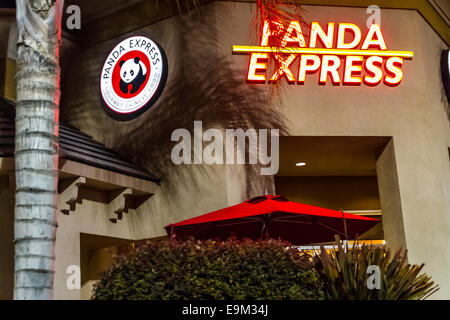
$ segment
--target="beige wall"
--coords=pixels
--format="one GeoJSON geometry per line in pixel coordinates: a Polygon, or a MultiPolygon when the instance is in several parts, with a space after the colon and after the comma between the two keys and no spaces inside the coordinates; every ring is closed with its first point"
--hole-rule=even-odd
{"type": "Polygon", "coordinates": [[[6,15],[0,15],[0,97],[5,97],[6,99],[13,100],[15,99],[15,82],[14,78],[15,72],[15,65],[14,60],[11,59],[11,49],[9,46],[12,44],[9,41],[10,33],[15,34],[11,32],[11,28],[14,28],[15,19],[15,15],[11,14],[11,15],[4,14],[6,15]]]}
{"type": "MultiPolygon", "coordinates": [[[[403,230],[411,263],[426,263],[426,269],[442,287],[436,297],[450,298],[450,253],[450,170],[448,154],[450,143],[450,128],[442,93],[439,61],[440,51],[447,46],[415,10],[382,9],[382,27],[389,50],[414,50],[414,60],[404,62],[404,79],[400,86],[393,88],[382,85],[372,88],[367,87],[319,86],[313,76],[303,85],[282,85],[278,92],[280,99],[268,100],[258,114],[269,111],[286,119],[278,124],[292,135],[305,136],[393,136],[398,182],[398,197],[401,201],[400,223],[391,225],[392,229],[403,230]]],[[[249,56],[231,54],[232,44],[247,45],[258,43],[251,27],[255,4],[218,2],[202,7],[201,16],[173,17],[122,36],[99,43],[83,51],[80,56],[79,77],[86,83],[96,84],[104,56],[117,41],[133,34],[146,35],[159,42],[167,52],[169,61],[169,82],[159,102],[140,118],[128,123],[116,123],[106,117],[100,107],[97,85],[77,87],[65,92],[66,103],[63,107],[63,118],[112,147],[123,148],[123,144],[116,142],[134,130],[141,130],[142,140],[146,142],[145,134],[157,135],[161,144],[170,145],[170,130],[161,125],[161,121],[187,126],[197,119],[204,119],[223,111],[213,98],[209,103],[190,99],[197,91],[202,92],[204,85],[216,82],[213,74],[207,76],[206,64],[211,61],[218,64],[226,60],[231,66],[223,77],[238,79],[236,90],[241,92],[241,100],[237,99],[234,120],[215,121],[229,126],[238,127],[242,118],[256,108],[250,99],[256,99],[258,92],[249,93],[249,86],[245,82],[249,56]],[[201,84],[184,92],[184,98],[174,104],[168,97],[184,89],[184,82],[200,74],[205,75],[201,84]],[[183,69],[187,75],[181,82],[177,74],[183,69]],[[180,115],[184,117],[185,122],[178,119],[180,115]]],[[[164,172],[163,180],[172,186],[162,186],[160,194],[154,196],[151,208],[140,210],[149,214],[159,213],[143,223],[152,225],[156,234],[161,234],[161,226],[170,219],[182,219],[236,202],[246,196],[264,192],[264,188],[255,189],[250,195],[246,190],[253,180],[262,185],[260,178],[249,176],[245,170],[240,174],[232,169],[229,174],[221,178],[219,174],[199,174],[196,179],[175,179],[177,175],[164,172]],[[176,190],[176,198],[171,190],[176,190]]],[[[352,22],[365,27],[367,15],[364,8],[307,6],[306,20],[321,22],[352,22]]],[[[154,159],[148,152],[148,161],[141,162],[151,170],[154,159]]],[[[269,85],[252,86],[268,94],[269,85]]],[[[270,126],[269,116],[264,116],[267,121],[261,124],[270,126]]]]}
{"type": "Polygon", "coordinates": [[[327,208],[337,210],[345,209],[346,210],[380,210],[380,205],[377,182],[377,178],[369,176],[365,177],[353,177],[349,176],[341,177],[336,177],[276,177],[275,180],[276,193],[286,196],[289,200],[327,208]]]}
{"type": "MultiPolygon", "coordinates": [[[[212,167],[205,170],[197,166],[198,170],[194,170],[191,175],[185,177],[181,176],[182,170],[176,178],[181,179],[180,186],[185,191],[178,194],[168,194],[161,188],[148,200],[137,209],[123,214],[123,218],[116,223],[112,223],[109,219],[111,209],[108,205],[83,199],[82,204],[77,204],[76,209],[67,216],[58,211],[57,220],[58,225],[56,237],[56,247],[55,252],[56,256],[54,294],[55,299],[77,299],[89,297],[89,293],[92,286],[92,281],[85,282],[81,290],[67,289],[66,282],[69,275],[65,272],[70,265],[82,266],[82,256],[87,261],[81,246],[80,234],[90,234],[123,239],[136,240],[166,236],[164,226],[175,222],[220,208],[226,207],[228,203],[224,173],[212,167]],[[205,177],[215,176],[216,181],[215,188],[211,188],[210,183],[205,177]],[[199,189],[191,190],[191,179],[195,179],[198,183],[199,189]]],[[[92,275],[83,274],[82,278],[92,280],[92,275]]],[[[59,208],[62,204],[64,192],[59,198],[59,208]]],[[[80,272],[88,272],[83,267],[80,272]]]]}
{"type": "MultiPolygon", "coordinates": [[[[135,161],[154,173],[157,168],[154,149],[170,153],[170,131],[178,127],[185,127],[195,120],[208,118],[210,124],[219,123],[222,117],[210,117],[225,112],[226,126],[240,127],[243,116],[256,108],[251,102],[257,96],[249,94],[245,78],[249,57],[231,55],[231,45],[256,44],[251,32],[252,18],[255,11],[254,4],[217,2],[202,8],[203,21],[196,16],[174,17],[82,50],[73,60],[62,98],[62,118],[111,147],[119,148],[135,161]],[[117,123],[107,117],[99,105],[98,76],[105,57],[111,47],[121,39],[134,34],[146,35],[160,43],[168,54],[169,64],[169,82],[158,104],[136,120],[125,123],[117,123]],[[204,65],[219,57],[226,59],[233,67],[228,77],[236,77],[243,84],[236,87],[236,93],[242,92],[241,100],[235,99],[233,107],[224,108],[219,101],[202,101],[201,97],[190,99],[197,91],[203,95],[214,98],[214,89],[199,86],[183,91],[185,99],[170,99],[177,88],[184,88],[181,79],[188,79],[205,72],[204,65]],[[127,137],[136,137],[136,130],[142,137],[127,142],[127,137]],[[185,74],[184,78],[178,77],[181,69],[185,74]],[[189,52],[194,52],[200,57],[194,58],[189,52]],[[138,156],[133,150],[143,150],[138,156]],[[162,145],[152,145],[156,141],[162,145]]],[[[389,50],[414,50],[414,59],[404,63],[404,80],[399,87],[393,88],[382,85],[372,88],[365,87],[319,86],[313,75],[304,85],[282,86],[279,91],[283,104],[280,108],[277,99],[271,100],[257,114],[274,111],[285,117],[284,129],[292,135],[329,136],[393,136],[398,182],[397,194],[399,209],[394,209],[400,222],[393,221],[389,228],[403,232],[411,263],[426,263],[426,270],[442,288],[434,297],[450,299],[450,176],[450,168],[448,150],[450,143],[450,128],[441,86],[439,61],[440,51],[447,46],[416,11],[382,9],[382,27],[389,50]]],[[[80,265],[80,232],[130,239],[164,236],[164,225],[236,203],[246,198],[253,178],[257,185],[260,180],[241,168],[208,167],[192,166],[183,168],[172,168],[161,173],[162,185],[159,191],[145,204],[116,224],[110,222],[104,205],[86,201],[68,216],[58,215],[56,254],[55,298],[80,299],[80,290],[66,290],[66,267],[71,264],[80,265]]],[[[365,8],[307,6],[306,19],[322,22],[352,22],[364,27],[366,17],[365,8]]],[[[209,84],[215,84],[215,77],[202,79],[209,84]]],[[[387,192],[380,188],[380,198],[390,196],[387,192]]],[[[254,189],[254,193],[263,192],[264,186],[254,189]]],[[[262,90],[269,89],[268,85],[259,85],[262,90]]],[[[163,161],[158,165],[171,167],[163,161]]],[[[393,173],[379,171],[387,176],[393,173]]]]}
{"type": "Polygon", "coordinates": [[[15,22],[15,15],[11,14],[12,15],[1,15],[0,22],[0,58],[3,58],[7,56],[8,44],[9,35],[11,27],[15,22]]]}
{"type": "Polygon", "coordinates": [[[379,187],[381,207],[383,208],[383,221],[385,233],[385,239],[391,248],[394,250],[407,247],[404,224],[402,203],[398,177],[394,143],[392,139],[385,148],[378,159],[377,163],[378,185],[379,187]]]}
{"type": "Polygon", "coordinates": [[[92,295],[93,284],[100,278],[100,273],[106,270],[110,266],[114,263],[114,256],[117,255],[117,247],[112,246],[112,247],[101,248],[95,249],[85,248],[81,247],[81,290],[80,295],[81,299],[86,300],[90,299],[92,295]]]}
{"type": "MultiPolygon", "coordinates": [[[[441,290],[434,297],[450,298],[450,243],[449,225],[450,221],[450,169],[448,153],[450,142],[450,127],[446,112],[447,106],[443,97],[439,62],[440,52],[447,47],[418,13],[412,10],[394,10],[382,9],[382,27],[389,50],[414,50],[414,60],[404,62],[404,79],[400,86],[393,88],[382,85],[372,88],[365,87],[318,86],[315,79],[308,81],[302,86],[298,85],[284,86],[281,90],[284,104],[281,110],[288,120],[291,135],[314,135],[393,136],[402,212],[402,216],[410,263],[426,263],[426,269],[441,286],[441,290]]],[[[246,32],[251,25],[252,4],[236,4],[229,6],[220,4],[224,10],[230,10],[229,20],[220,24],[218,43],[229,50],[233,44],[247,45],[255,43],[246,32]]],[[[361,26],[365,25],[366,14],[364,8],[355,8],[307,6],[307,18],[321,23],[350,21],[361,26]]],[[[230,56],[230,60],[239,72],[245,75],[249,58],[245,56],[230,56]]]]}

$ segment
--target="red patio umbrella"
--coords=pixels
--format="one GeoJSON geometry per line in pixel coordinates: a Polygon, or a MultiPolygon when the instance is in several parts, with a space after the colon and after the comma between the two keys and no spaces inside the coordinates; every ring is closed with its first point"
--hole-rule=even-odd
{"type": "Polygon", "coordinates": [[[336,234],[340,235],[343,239],[354,239],[381,221],[379,220],[290,201],[283,196],[275,196],[267,195],[253,198],[242,203],[166,226],[165,228],[169,236],[174,235],[178,238],[184,239],[191,236],[199,240],[212,239],[220,239],[225,240],[232,236],[251,239],[272,238],[286,240],[295,245],[308,244],[333,241],[336,234]]]}

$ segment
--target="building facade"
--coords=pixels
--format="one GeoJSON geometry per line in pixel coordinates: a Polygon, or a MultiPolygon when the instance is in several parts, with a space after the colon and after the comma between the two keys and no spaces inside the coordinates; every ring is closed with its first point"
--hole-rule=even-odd
{"type": "MultiPolygon", "coordinates": [[[[288,75],[282,75],[275,85],[269,83],[269,69],[265,83],[248,82],[250,54],[232,54],[233,45],[258,46],[261,40],[260,29],[254,26],[256,7],[254,1],[201,1],[199,7],[179,12],[175,4],[141,1],[102,1],[95,5],[85,1],[67,1],[66,6],[77,5],[81,8],[81,30],[66,29],[63,35],[61,62],[61,144],[66,153],[61,154],[59,210],[56,248],[55,299],[88,299],[92,285],[120,248],[139,240],[164,238],[166,225],[241,202],[264,193],[283,194],[291,200],[355,213],[375,215],[382,219],[382,226],[366,235],[367,239],[384,240],[390,248],[407,248],[409,263],[425,264],[425,271],[441,286],[434,298],[450,299],[450,113],[441,73],[441,55],[450,45],[449,5],[444,1],[335,1],[300,1],[298,7],[303,17],[306,43],[312,36],[307,30],[315,21],[324,29],[332,22],[337,30],[339,23],[350,23],[358,26],[365,37],[370,19],[377,19],[388,50],[413,52],[413,59],[404,59],[401,68],[404,77],[396,86],[334,83],[329,79],[323,84],[319,83],[319,72],[307,72],[304,83],[289,83],[288,75]],[[120,41],[135,35],[145,36],[157,42],[166,52],[169,73],[166,86],[160,98],[150,109],[134,120],[121,123],[111,118],[103,111],[99,89],[99,78],[106,56],[120,41]],[[210,128],[275,129],[279,130],[279,171],[274,175],[260,175],[260,165],[206,164],[174,164],[171,160],[171,151],[176,143],[171,138],[172,132],[181,127],[193,132],[195,121],[202,121],[203,131],[210,128]],[[81,289],[74,289],[66,284],[73,270],[71,266],[81,267],[81,289]],[[368,5],[379,5],[380,11],[368,11],[368,5]],[[305,162],[306,166],[295,166],[299,162],[305,162]]],[[[11,298],[13,285],[13,231],[14,177],[13,145],[4,142],[1,161],[1,175],[0,261],[0,298],[11,298]]],[[[4,10],[0,16],[3,95],[4,127],[13,138],[13,124],[8,116],[14,108],[14,9],[4,10]]],[[[301,59],[297,59],[288,66],[297,79],[301,59]]],[[[340,77],[345,78],[344,66],[338,70],[340,77]]],[[[263,66],[256,74],[264,74],[263,66]]]]}

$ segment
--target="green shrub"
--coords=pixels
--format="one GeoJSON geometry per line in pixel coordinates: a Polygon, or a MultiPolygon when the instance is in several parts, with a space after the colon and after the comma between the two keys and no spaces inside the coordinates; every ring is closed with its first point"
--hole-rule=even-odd
{"type": "Polygon", "coordinates": [[[314,259],[315,267],[321,278],[326,299],[341,300],[414,300],[424,299],[439,289],[434,283],[430,277],[420,273],[424,265],[411,265],[406,262],[408,252],[399,250],[393,255],[388,248],[363,245],[359,247],[355,244],[350,251],[348,247],[344,248],[337,237],[336,250],[322,250],[314,259]],[[369,289],[367,282],[374,284],[372,275],[374,275],[373,271],[368,272],[368,266],[379,266],[379,289],[369,289]]]}
{"type": "Polygon", "coordinates": [[[93,299],[321,299],[323,295],[318,284],[318,275],[312,268],[310,256],[304,254],[282,242],[273,240],[257,241],[246,240],[240,241],[232,239],[224,242],[207,241],[203,242],[190,240],[182,242],[165,241],[149,243],[133,250],[127,255],[118,257],[114,265],[104,273],[94,287],[93,299]]]}

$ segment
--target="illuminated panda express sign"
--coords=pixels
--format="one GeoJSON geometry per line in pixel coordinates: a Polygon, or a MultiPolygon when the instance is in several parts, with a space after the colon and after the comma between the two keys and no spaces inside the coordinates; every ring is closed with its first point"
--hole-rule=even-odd
{"type": "Polygon", "coordinates": [[[141,36],[133,36],[122,41],[114,47],[107,57],[102,69],[100,79],[100,86],[101,98],[105,111],[114,119],[124,121],[133,119],[143,113],[155,103],[161,94],[165,85],[167,77],[167,60],[163,49],[157,44],[148,38],[141,36]]]}
{"type": "Polygon", "coordinates": [[[240,54],[250,54],[247,81],[254,83],[260,83],[275,82],[284,77],[290,83],[304,84],[313,74],[317,74],[319,84],[323,85],[330,81],[333,85],[357,85],[378,86],[382,81],[385,85],[394,86],[399,85],[403,78],[402,67],[405,59],[413,59],[413,51],[389,51],[379,25],[373,23],[364,36],[357,25],[350,23],[341,23],[337,24],[330,22],[324,30],[318,22],[312,22],[309,35],[305,36],[298,21],[290,21],[289,26],[284,26],[280,23],[272,21],[265,21],[263,27],[260,46],[233,46],[233,53],[240,54]],[[270,45],[275,36],[280,45],[275,47],[270,45]],[[271,61],[273,69],[269,69],[271,61]]]}

